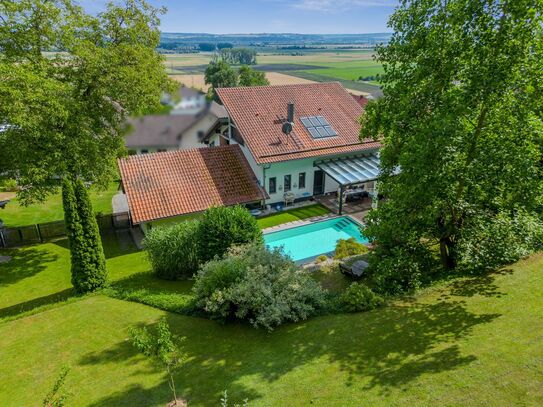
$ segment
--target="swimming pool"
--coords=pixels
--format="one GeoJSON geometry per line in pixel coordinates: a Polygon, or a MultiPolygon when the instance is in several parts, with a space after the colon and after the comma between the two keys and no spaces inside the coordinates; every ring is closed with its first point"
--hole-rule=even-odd
{"type": "Polygon", "coordinates": [[[348,239],[352,237],[363,244],[369,242],[360,232],[360,225],[348,217],[344,216],[292,228],[280,231],[268,233],[264,235],[265,245],[271,249],[283,246],[285,254],[289,255],[294,261],[301,263],[308,261],[322,254],[329,254],[335,251],[336,244],[339,239],[348,239]]]}

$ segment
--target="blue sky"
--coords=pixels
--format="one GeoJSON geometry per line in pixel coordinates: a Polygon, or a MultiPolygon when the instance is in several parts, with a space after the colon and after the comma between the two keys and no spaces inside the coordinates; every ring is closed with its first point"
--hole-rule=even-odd
{"type": "MultiPolygon", "coordinates": [[[[162,19],[162,32],[221,33],[306,33],[325,34],[338,33],[344,34],[385,32],[389,31],[386,24],[388,17],[393,11],[398,0],[229,0],[147,0],[155,6],[167,6],[168,12],[162,19]]],[[[101,10],[108,0],[78,0],[90,12],[95,13],[101,10]]]]}

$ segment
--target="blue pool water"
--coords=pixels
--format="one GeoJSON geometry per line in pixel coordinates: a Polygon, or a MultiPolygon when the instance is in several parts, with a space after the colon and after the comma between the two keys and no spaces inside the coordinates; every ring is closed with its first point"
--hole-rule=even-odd
{"type": "Polygon", "coordinates": [[[270,248],[283,247],[285,254],[288,254],[294,261],[299,262],[308,261],[322,254],[328,254],[335,251],[336,244],[339,239],[348,239],[352,237],[363,244],[369,242],[365,237],[361,235],[360,226],[348,217],[339,217],[332,219],[318,222],[281,231],[264,234],[265,245],[270,248]]]}

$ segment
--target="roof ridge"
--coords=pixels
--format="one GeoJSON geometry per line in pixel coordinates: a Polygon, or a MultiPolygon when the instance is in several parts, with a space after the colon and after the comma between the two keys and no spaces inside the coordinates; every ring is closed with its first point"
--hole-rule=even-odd
{"type": "Polygon", "coordinates": [[[118,157],[117,162],[124,161],[140,159],[148,159],[154,157],[158,155],[180,155],[187,154],[198,151],[215,150],[220,150],[233,149],[240,148],[238,144],[232,144],[228,145],[224,145],[211,147],[196,147],[183,149],[179,149],[160,152],[152,152],[141,154],[130,155],[123,157],[118,157]]]}
{"type": "Polygon", "coordinates": [[[223,87],[216,88],[217,91],[228,89],[234,89],[238,90],[253,89],[255,90],[268,88],[291,87],[295,87],[304,86],[302,87],[311,86],[319,86],[333,84],[337,84],[342,86],[339,81],[327,81],[325,82],[302,83],[294,84],[280,84],[272,85],[248,86],[223,87]]]}

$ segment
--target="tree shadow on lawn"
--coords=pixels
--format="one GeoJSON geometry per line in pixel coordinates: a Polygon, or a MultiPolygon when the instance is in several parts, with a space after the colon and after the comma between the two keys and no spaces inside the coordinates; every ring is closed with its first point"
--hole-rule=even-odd
{"type": "MultiPolygon", "coordinates": [[[[190,402],[205,405],[216,402],[223,390],[228,389],[231,396],[237,400],[247,398],[251,401],[265,396],[245,382],[252,381],[272,383],[296,368],[307,368],[306,383],[293,382],[289,387],[294,392],[297,386],[318,386],[322,381],[320,363],[336,364],[345,375],[344,386],[358,385],[364,390],[376,389],[379,394],[386,395],[389,389],[407,384],[423,374],[451,370],[475,361],[475,355],[462,355],[455,342],[469,334],[475,326],[493,321],[500,314],[487,314],[479,315],[469,312],[461,300],[428,304],[416,303],[403,306],[392,306],[362,314],[348,314],[319,317],[306,322],[284,326],[271,333],[241,324],[220,325],[200,319],[168,315],[168,321],[175,332],[184,337],[184,348],[190,359],[177,376],[178,392],[190,402]],[[329,362],[322,362],[323,356],[329,362]]],[[[165,382],[156,388],[133,387],[105,397],[93,405],[108,406],[132,405],[125,400],[147,400],[162,404],[168,402],[168,392],[165,382]]],[[[129,341],[123,341],[112,348],[83,357],[80,364],[101,364],[134,357],[136,353],[129,341]]]]}
{"type": "Polygon", "coordinates": [[[37,247],[25,247],[27,248],[7,249],[0,251],[0,254],[8,256],[12,258],[9,262],[2,264],[0,268],[0,287],[15,284],[22,280],[33,276],[47,269],[47,264],[57,261],[59,256],[40,249],[37,247]]]}
{"type": "Polygon", "coordinates": [[[31,311],[39,307],[50,305],[62,302],[74,296],[75,296],[74,290],[70,288],[71,289],[66,289],[56,293],[34,299],[11,306],[0,309],[0,319],[11,317],[21,314],[25,312],[31,311]]]}
{"type": "Polygon", "coordinates": [[[476,295],[487,297],[493,297],[500,298],[507,294],[499,290],[499,288],[495,281],[498,276],[513,273],[513,269],[501,269],[487,274],[456,280],[451,283],[448,288],[448,292],[445,298],[450,298],[450,296],[472,297],[476,295]]]}
{"type": "MultiPolygon", "coordinates": [[[[108,259],[133,253],[139,251],[132,238],[128,230],[117,230],[115,231],[101,231],[101,237],[105,258],[108,259]]],[[[51,242],[68,250],[69,250],[69,242],[67,238],[62,238],[51,242]]]]}

